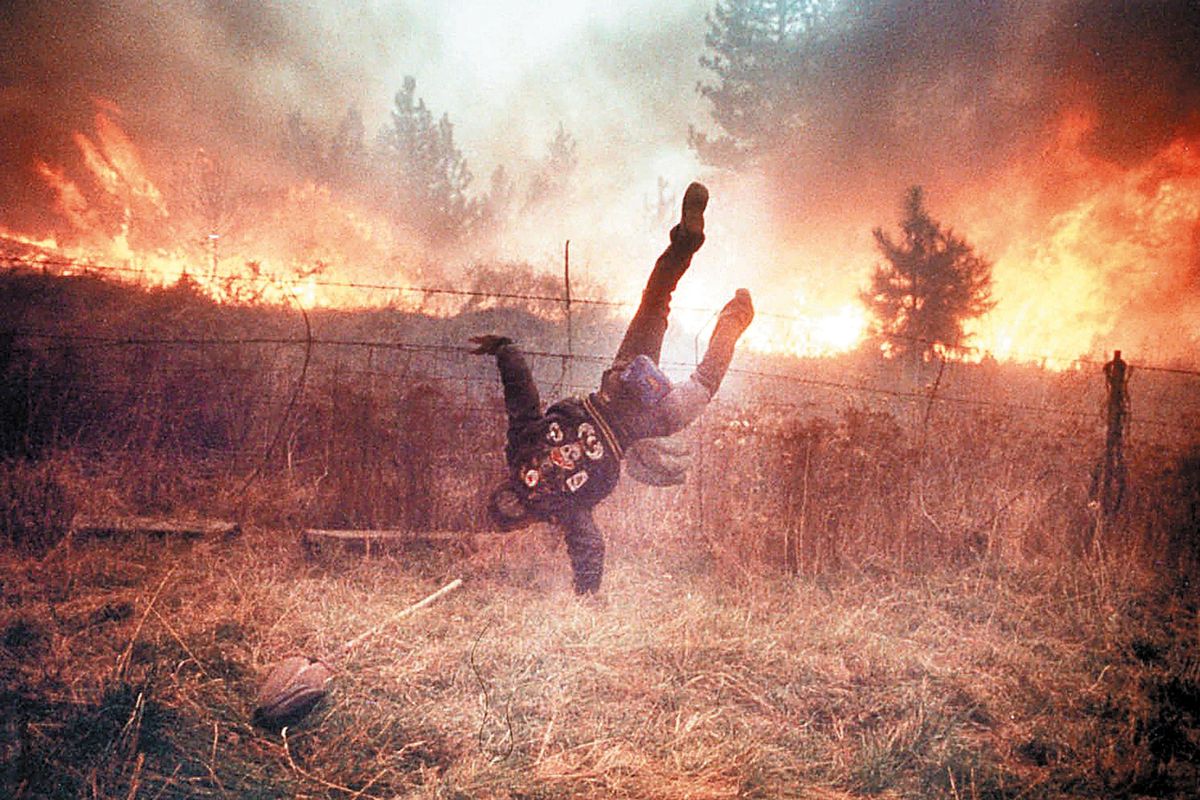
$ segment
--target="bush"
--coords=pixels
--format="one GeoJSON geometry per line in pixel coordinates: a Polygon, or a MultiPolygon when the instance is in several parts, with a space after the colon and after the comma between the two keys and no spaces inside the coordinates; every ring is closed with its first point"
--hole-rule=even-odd
{"type": "Polygon", "coordinates": [[[14,459],[0,462],[0,544],[26,554],[42,556],[66,536],[69,531],[75,509],[69,493],[61,481],[53,465],[14,459]]]}

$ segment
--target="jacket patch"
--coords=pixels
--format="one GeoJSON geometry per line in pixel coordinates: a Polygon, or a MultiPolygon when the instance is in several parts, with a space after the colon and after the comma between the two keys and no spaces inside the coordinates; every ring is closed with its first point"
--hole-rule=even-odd
{"type": "Polygon", "coordinates": [[[566,444],[552,449],[550,453],[550,460],[558,467],[565,470],[573,470],[576,463],[582,455],[582,449],[579,443],[574,443],[566,444]]]}
{"type": "Polygon", "coordinates": [[[593,426],[589,423],[584,422],[580,425],[578,431],[578,436],[583,449],[584,454],[591,460],[598,460],[604,457],[604,448],[602,443],[593,426]]]}
{"type": "Polygon", "coordinates": [[[527,469],[522,474],[522,481],[527,487],[532,489],[537,486],[540,480],[540,472],[536,469],[527,469]]]}
{"type": "Polygon", "coordinates": [[[552,421],[549,426],[546,435],[547,440],[553,444],[558,444],[562,442],[564,438],[564,433],[560,425],[557,421],[552,421]]]}
{"type": "Polygon", "coordinates": [[[588,480],[588,473],[582,469],[566,478],[566,482],[567,488],[573,493],[578,491],[588,480]]]}

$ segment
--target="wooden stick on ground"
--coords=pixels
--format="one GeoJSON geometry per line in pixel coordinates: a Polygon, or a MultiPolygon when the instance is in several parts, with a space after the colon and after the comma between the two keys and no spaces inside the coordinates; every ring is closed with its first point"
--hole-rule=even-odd
{"type": "Polygon", "coordinates": [[[462,578],[457,578],[427,597],[403,610],[380,624],[360,634],[342,646],[338,652],[338,656],[344,656],[363,641],[371,636],[376,634],[388,626],[408,616],[426,606],[431,604],[450,592],[462,585],[462,578]]]}

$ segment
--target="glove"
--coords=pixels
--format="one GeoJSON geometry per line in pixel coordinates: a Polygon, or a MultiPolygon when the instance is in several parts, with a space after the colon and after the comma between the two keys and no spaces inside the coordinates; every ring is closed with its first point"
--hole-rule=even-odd
{"type": "Polygon", "coordinates": [[[477,346],[469,352],[473,354],[495,355],[501,347],[513,343],[510,338],[493,334],[486,334],[472,337],[468,341],[477,346]]]}

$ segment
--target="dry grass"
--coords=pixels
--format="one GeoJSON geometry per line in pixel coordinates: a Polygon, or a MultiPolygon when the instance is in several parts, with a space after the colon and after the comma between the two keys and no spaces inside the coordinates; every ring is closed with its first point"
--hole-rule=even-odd
{"type": "Polygon", "coordinates": [[[622,552],[619,529],[605,594],[600,603],[572,597],[564,554],[545,530],[481,540],[469,553],[426,552],[371,559],[336,554],[305,562],[291,535],[253,529],[233,544],[80,543],[45,564],[6,555],[3,591],[4,776],[9,796],[550,798],[559,797],[1006,797],[1185,796],[1197,779],[1197,684],[1185,667],[1197,637],[1195,607],[1149,605],[1153,596],[1127,573],[1089,562],[1074,570],[985,568],[919,576],[884,573],[817,579],[730,579],[688,550],[671,546],[622,552]],[[366,641],[338,670],[331,693],[306,720],[281,734],[249,724],[253,695],[270,665],[290,654],[324,655],[460,574],[467,586],[430,608],[366,641]]]}
{"type": "MultiPolygon", "coordinates": [[[[514,798],[937,797],[951,798],[1188,797],[1200,782],[1200,626],[1192,580],[1200,571],[1200,464],[1194,400],[1162,376],[1139,375],[1136,408],[1168,427],[1134,426],[1129,443],[1129,492],[1120,515],[1102,525],[1087,501],[1104,431],[1085,412],[1102,400],[1099,375],[970,364],[949,370],[941,392],[1014,405],[860,403],[818,386],[866,370],[894,389],[887,364],[828,359],[789,365],[817,383],[784,385],[755,405],[714,405],[690,431],[697,462],[685,486],[660,491],[625,483],[597,512],[611,550],[602,602],[575,600],[562,545],[550,530],[484,535],[483,496],[501,473],[502,417],[493,365],[462,354],[316,347],[298,395],[301,348],[270,345],[108,348],[100,359],[77,343],[25,341],[0,353],[0,546],[0,797],[514,798]],[[286,733],[250,725],[252,699],[271,666],[290,654],[326,655],[458,575],[465,588],[363,644],[339,669],[329,697],[286,733]],[[232,543],[60,542],[72,512],[213,514],[241,520],[246,534],[232,543]],[[370,558],[333,552],[307,562],[297,542],[301,526],[368,526],[475,531],[473,544],[370,558]]],[[[125,336],[294,335],[295,320],[281,310],[210,306],[181,289],[140,295],[97,284],[15,275],[5,289],[26,324],[125,336]]],[[[459,342],[482,329],[528,330],[531,343],[554,333],[531,317],[480,313],[446,320],[394,313],[313,316],[316,333],[331,339],[459,342]]],[[[540,359],[542,383],[560,378],[560,364],[540,359]]]]}

